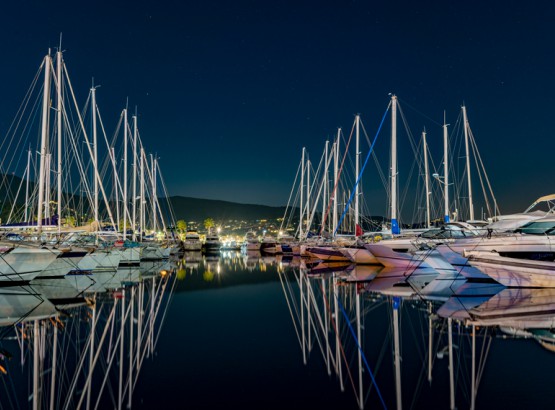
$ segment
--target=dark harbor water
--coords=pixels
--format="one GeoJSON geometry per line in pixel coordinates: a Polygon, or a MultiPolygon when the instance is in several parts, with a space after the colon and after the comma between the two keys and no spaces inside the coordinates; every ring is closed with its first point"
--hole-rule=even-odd
{"type": "Polygon", "coordinates": [[[442,408],[551,409],[555,398],[553,369],[555,358],[552,329],[555,318],[555,289],[509,289],[489,284],[460,288],[456,294],[424,296],[408,287],[388,286],[378,280],[354,282],[374,277],[373,267],[319,266],[318,270],[297,259],[226,252],[218,256],[186,255],[184,259],[141,266],[139,270],[119,272],[116,277],[98,278],[92,287],[67,276],[63,282],[46,284],[32,291],[27,287],[2,287],[0,363],[6,374],[0,372],[0,408],[128,408],[254,409],[311,408],[327,409],[442,408]]]}

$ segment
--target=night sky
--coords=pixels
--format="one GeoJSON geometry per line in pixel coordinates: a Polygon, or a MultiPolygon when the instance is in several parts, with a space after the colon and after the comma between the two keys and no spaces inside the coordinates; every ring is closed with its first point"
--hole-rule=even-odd
{"type": "MultiPolygon", "coordinates": [[[[1,5],[0,18],[3,46],[0,88],[0,131],[4,135],[48,47],[56,48],[62,32],[64,57],[79,99],[85,100],[93,77],[99,85],[98,102],[108,129],[113,129],[128,98],[130,107],[138,107],[140,132],[147,149],[158,154],[170,194],[269,205],[286,205],[304,145],[314,162],[318,163],[326,139],[332,139],[340,125],[348,137],[355,116],[358,112],[371,139],[389,102],[389,93],[396,94],[416,138],[425,126],[435,164],[441,163],[443,111],[453,124],[464,101],[467,106],[470,124],[502,212],[520,211],[539,196],[555,192],[553,157],[555,146],[555,125],[552,120],[555,107],[554,5],[548,2],[498,1],[493,2],[335,1],[165,1],[95,2],[19,1],[1,5]]],[[[382,163],[387,164],[388,127],[380,137],[382,163]]],[[[375,195],[374,200],[386,205],[386,197],[375,195]]],[[[378,178],[369,170],[364,181],[378,178]]],[[[364,142],[362,152],[365,157],[369,145],[364,142]]],[[[402,151],[409,143],[398,142],[402,151]]]]}

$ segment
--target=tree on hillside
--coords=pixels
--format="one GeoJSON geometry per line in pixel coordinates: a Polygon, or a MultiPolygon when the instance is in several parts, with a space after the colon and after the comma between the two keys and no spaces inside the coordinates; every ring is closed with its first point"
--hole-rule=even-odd
{"type": "Polygon", "coordinates": [[[215,224],[213,219],[212,218],[208,218],[204,220],[204,226],[208,231],[209,235],[211,233],[211,229],[214,225],[215,224]]]}
{"type": "Polygon", "coordinates": [[[185,233],[187,229],[187,225],[186,221],[182,220],[178,220],[176,223],[176,226],[178,233],[185,233]]]}

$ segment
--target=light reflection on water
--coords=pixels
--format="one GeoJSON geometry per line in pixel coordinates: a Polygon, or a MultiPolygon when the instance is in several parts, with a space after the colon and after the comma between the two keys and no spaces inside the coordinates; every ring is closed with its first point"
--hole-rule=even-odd
{"type": "MultiPolygon", "coordinates": [[[[551,289],[510,289],[491,283],[466,284],[457,279],[450,284],[436,287],[434,292],[427,292],[422,288],[430,282],[425,273],[410,285],[399,286],[399,280],[378,275],[384,267],[313,263],[304,259],[267,256],[254,253],[222,255],[219,261],[221,267],[220,274],[210,286],[219,288],[247,282],[240,274],[255,273],[262,281],[266,272],[278,278],[282,296],[282,312],[290,321],[288,332],[297,345],[300,367],[290,366],[291,373],[311,369],[309,377],[316,379],[314,367],[330,380],[342,396],[325,399],[332,387],[324,380],[318,390],[323,397],[319,408],[428,408],[551,408],[553,395],[549,384],[551,369],[555,362],[553,354],[555,340],[551,330],[555,315],[555,291],[551,289]]],[[[306,395],[309,383],[307,378],[304,389],[280,381],[279,388],[297,389],[298,396],[306,395]]],[[[212,260],[202,259],[196,269],[197,274],[211,268],[212,260]]],[[[191,280],[189,290],[198,289],[191,280]]],[[[272,299],[265,303],[279,303],[272,299]]]]}
{"type": "Polygon", "coordinates": [[[311,264],[302,259],[230,251],[215,255],[191,253],[163,265],[153,264],[138,271],[128,271],[90,283],[90,278],[66,278],[63,283],[43,283],[31,292],[26,288],[2,288],[1,300],[12,300],[3,310],[0,365],[6,369],[0,394],[2,408],[38,407],[50,407],[52,397],[57,408],[95,407],[125,407],[158,408],[179,403],[191,408],[218,408],[225,407],[257,408],[272,405],[315,408],[551,408],[553,396],[550,381],[554,361],[552,328],[555,314],[555,289],[509,289],[487,283],[461,286],[450,293],[423,294],[418,287],[402,286],[377,276],[381,269],[369,266],[311,264]],[[163,277],[158,273],[166,269],[170,273],[163,277]],[[59,350],[54,361],[54,345],[59,350]]]}

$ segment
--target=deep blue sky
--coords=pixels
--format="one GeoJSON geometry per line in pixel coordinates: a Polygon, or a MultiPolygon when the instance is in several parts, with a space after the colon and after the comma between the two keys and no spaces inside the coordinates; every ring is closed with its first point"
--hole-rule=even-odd
{"type": "Polygon", "coordinates": [[[320,158],[324,142],[341,125],[348,133],[356,113],[360,113],[369,135],[374,133],[392,92],[398,96],[416,134],[426,125],[431,143],[437,143],[435,162],[441,162],[441,128],[424,117],[440,123],[446,109],[448,120],[455,121],[463,100],[468,108],[470,122],[502,211],[518,211],[541,195],[555,192],[553,158],[555,143],[555,126],[552,120],[555,105],[554,4],[516,1],[490,2],[338,1],[157,1],[119,2],[60,2],[24,1],[1,5],[0,24],[4,46],[0,87],[0,131],[5,133],[47,49],[57,45],[62,32],[65,60],[77,92],[84,100],[93,76],[101,87],[97,99],[109,128],[114,125],[128,97],[130,106],[138,106],[139,126],[146,146],[159,154],[170,194],[285,206],[299,161],[302,147],[306,146],[315,162],[320,158]]]}

